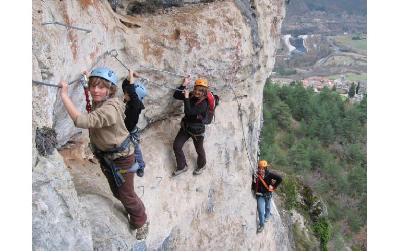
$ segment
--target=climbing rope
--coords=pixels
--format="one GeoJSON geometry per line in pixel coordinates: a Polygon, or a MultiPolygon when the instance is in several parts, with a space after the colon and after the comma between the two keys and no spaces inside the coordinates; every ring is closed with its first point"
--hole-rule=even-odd
{"type": "Polygon", "coordinates": [[[92,31],[90,30],[78,27],[65,24],[57,21],[52,21],[54,22],[46,22],[42,23],[42,25],[46,25],[53,24],[63,26],[67,28],[68,28],[84,31],[88,33],[89,33],[92,31]]]}

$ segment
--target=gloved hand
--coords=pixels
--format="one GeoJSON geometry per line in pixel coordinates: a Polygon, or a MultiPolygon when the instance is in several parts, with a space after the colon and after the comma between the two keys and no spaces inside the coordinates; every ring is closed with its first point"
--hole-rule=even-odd
{"type": "Polygon", "coordinates": [[[136,172],[137,176],[139,177],[143,177],[144,175],[144,169],[143,168],[139,168],[136,172]]]}
{"type": "Polygon", "coordinates": [[[268,186],[268,191],[270,192],[274,192],[275,190],[273,186],[271,185],[268,186]]]}

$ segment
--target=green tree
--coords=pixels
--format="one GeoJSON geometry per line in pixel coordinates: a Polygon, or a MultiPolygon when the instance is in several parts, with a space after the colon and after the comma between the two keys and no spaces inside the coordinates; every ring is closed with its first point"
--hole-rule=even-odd
{"type": "Polygon", "coordinates": [[[295,143],[296,139],[296,138],[295,134],[291,131],[287,133],[283,136],[282,141],[282,146],[286,148],[291,148],[294,143],[295,143]]]}
{"type": "Polygon", "coordinates": [[[355,94],[359,94],[360,84],[360,82],[358,82],[356,88],[355,92],[357,93],[355,94]]]}
{"type": "Polygon", "coordinates": [[[296,183],[297,183],[295,178],[292,176],[288,176],[284,178],[282,184],[282,188],[279,190],[282,191],[284,193],[285,201],[285,205],[288,210],[290,210],[296,207],[297,205],[297,201],[298,191],[296,183]]]}
{"type": "Polygon", "coordinates": [[[271,108],[272,119],[276,121],[279,124],[277,125],[283,129],[287,129],[290,127],[291,119],[290,109],[289,109],[288,105],[281,101],[279,102],[278,102],[274,105],[271,108]]]}
{"type": "Polygon", "coordinates": [[[297,84],[292,87],[286,100],[285,101],[290,108],[293,118],[299,121],[303,119],[307,121],[308,121],[311,116],[310,97],[313,93],[311,90],[308,90],[304,88],[301,84],[297,84]]]}
{"type": "Polygon", "coordinates": [[[361,132],[360,128],[362,128],[359,117],[359,112],[353,107],[352,107],[346,111],[341,126],[342,129],[340,133],[341,133],[345,142],[354,143],[360,138],[359,136],[361,132]]]}
{"type": "Polygon", "coordinates": [[[354,196],[358,196],[356,195],[361,194],[367,191],[367,176],[366,169],[360,166],[355,166],[350,172],[348,176],[348,181],[351,186],[352,190],[352,195],[354,196]]]}
{"type": "Polygon", "coordinates": [[[348,93],[349,98],[353,98],[355,95],[355,86],[354,81],[351,85],[351,86],[348,93]]]}
{"type": "Polygon", "coordinates": [[[366,166],[366,151],[364,150],[362,145],[358,143],[354,143],[356,144],[349,144],[346,149],[346,159],[349,164],[355,165],[359,164],[365,166],[366,166]]]}
{"type": "Polygon", "coordinates": [[[321,250],[325,250],[324,251],[328,250],[327,247],[328,241],[330,240],[332,233],[332,227],[327,218],[323,217],[321,218],[319,218],[318,221],[313,224],[313,229],[316,234],[320,239],[320,244],[321,250]]]}
{"type": "Polygon", "coordinates": [[[359,104],[356,108],[359,112],[359,118],[361,123],[364,124],[367,122],[367,94],[364,94],[363,98],[359,104]]]}
{"type": "Polygon", "coordinates": [[[295,144],[289,151],[288,156],[289,154],[289,163],[292,168],[296,171],[301,171],[308,170],[311,168],[311,164],[309,160],[308,151],[304,143],[302,142],[295,144]]]}
{"type": "Polygon", "coordinates": [[[332,144],[335,139],[335,131],[331,124],[326,124],[322,126],[319,131],[319,137],[322,142],[326,145],[330,144],[331,142],[332,144]]]}

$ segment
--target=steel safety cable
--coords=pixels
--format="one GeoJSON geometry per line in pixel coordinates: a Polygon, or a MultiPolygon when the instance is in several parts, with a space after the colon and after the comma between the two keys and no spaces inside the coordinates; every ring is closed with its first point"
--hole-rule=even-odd
{"type": "Polygon", "coordinates": [[[243,111],[242,111],[238,96],[233,88],[231,83],[236,75],[239,69],[240,62],[239,55],[239,41],[236,46],[236,52],[235,54],[236,56],[232,63],[233,66],[232,75],[231,81],[228,81],[228,85],[232,91],[235,97],[238,107],[238,111],[241,122],[243,140],[244,142],[247,158],[249,162],[250,166],[250,171],[252,171],[252,174],[256,174],[255,165],[253,165],[252,160],[250,156],[246,138],[245,133],[244,125],[243,124],[243,120],[242,115],[243,117],[243,111]]]}

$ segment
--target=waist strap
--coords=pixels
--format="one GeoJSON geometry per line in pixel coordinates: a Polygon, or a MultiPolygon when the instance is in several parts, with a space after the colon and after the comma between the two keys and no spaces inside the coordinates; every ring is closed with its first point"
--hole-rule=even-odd
{"type": "Polygon", "coordinates": [[[205,134],[204,132],[200,134],[195,134],[191,132],[190,131],[188,128],[190,123],[186,122],[183,119],[181,122],[181,126],[185,132],[189,134],[189,135],[194,137],[195,138],[199,136],[204,136],[205,134]]]}

